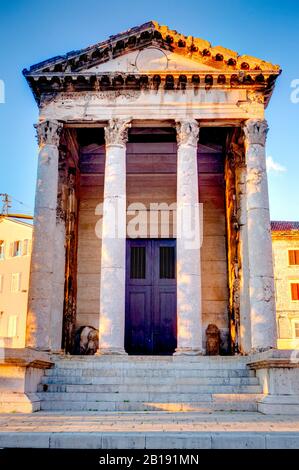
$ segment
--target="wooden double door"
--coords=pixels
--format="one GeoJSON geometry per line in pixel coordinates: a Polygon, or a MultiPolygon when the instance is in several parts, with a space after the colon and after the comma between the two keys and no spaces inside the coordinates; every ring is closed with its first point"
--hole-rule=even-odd
{"type": "Polygon", "coordinates": [[[139,239],[137,240],[127,240],[126,259],[126,314],[125,347],[127,353],[139,355],[171,355],[175,350],[177,343],[176,333],[177,329],[176,296],[176,241],[172,239],[139,239]]]}

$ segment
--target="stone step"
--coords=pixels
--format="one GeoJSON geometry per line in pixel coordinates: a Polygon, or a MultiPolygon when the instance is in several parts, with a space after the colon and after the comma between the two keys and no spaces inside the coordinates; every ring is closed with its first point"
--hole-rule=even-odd
{"type": "Polygon", "coordinates": [[[205,360],[195,361],[178,361],[174,360],[170,361],[157,360],[155,361],[150,360],[148,361],[133,361],[131,360],[118,362],[114,360],[110,362],[106,360],[99,360],[95,359],[92,361],[87,361],[85,362],[81,361],[64,359],[62,360],[58,360],[55,364],[55,368],[79,370],[78,369],[86,370],[90,369],[95,370],[99,369],[103,370],[108,369],[126,369],[124,370],[133,369],[135,370],[140,369],[151,369],[166,370],[164,369],[184,370],[188,369],[193,370],[199,369],[203,370],[222,369],[220,370],[228,369],[226,370],[237,369],[247,369],[246,362],[241,361],[225,360],[218,359],[220,361],[213,360],[212,362],[209,358],[205,358],[205,360]]]}
{"type": "Polygon", "coordinates": [[[207,377],[175,377],[177,376],[169,377],[165,377],[147,376],[143,377],[113,376],[109,377],[101,376],[92,377],[80,376],[72,376],[55,375],[51,376],[46,376],[42,377],[42,384],[73,385],[98,385],[103,384],[108,385],[115,384],[122,385],[131,384],[136,386],[145,385],[165,385],[169,384],[174,385],[259,385],[259,380],[255,377],[213,377],[215,376],[207,377]]]}
{"type": "Polygon", "coordinates": [[[257,412],[257,402],[262,396],[261,394],[255,395],[238,395],[222,395],[220,399],[218,395],[212,395],[208,401],[200,401],[188,402],[184,401],[168,402],[135,401],[117,402],[111,401],[104,402],[90,401],[86,402],[78,401],[63,401],[49,400],[41,402],[41,410],[48,411],[121,411],[125,412],[132,411],[154,411],[185,412],[189,411],[211,413],[215,411],[232,411],[257,412]]]}
{"type": "Polygon", "coordinates": [[[39,392],[39,396],[41,400],[86,401],[141,401],[168,402],[185,401],[183,402],[204,401],[212,394],[256,394],[262,392],[259,386],[243,386],[238,387],[234,386],[205,386],[197,387],[196,391],[192,390],[177,391],[173,388],[164,391],[156,388],[150,389],[148,387],[144,390],[138,391],[133,386],[131,390],[124,391],[114,390],[116,391],[109,390],[109,386],[85,386],[81,389],[77,386],[51,385],[60,391],[39,392]],[[68,387],[72,387],[72,391],[61,391],[68,387]],[[78,387],[80,391],[75,391],[74,387],[78,387]],[[93,387],[88,389],[88,392],[86,387],[93,387]]]}
{"type": "Polygon", "coordinates": [[[247,368],[245,357],[187,357],[182,358],[170,357],[141,357],[137,356],[119,357],[71,357],[55,358],[55,367],[47,370],[38,388],[38,395],[41,400],[41,409],[55,411],[198,411],[206,412],[219,411],[257,411],[257,398],[262,397],[260,384],[253,371],[247,368]]]}
{"type": "Polygon", "coordinates": [[[139,368],[119,369],[111,366],[106,368],[64,368],[55,366],[54,368],[45,370],[45,376],[75,376],[98,377],[164,377],[162,378],[179,376],[180,377],[255,377],[255,371],[248,369],[209,369],[175,368],[161,369],[146,367],[148,368],[139,368]]]}
{"type": "Polygon", "coordinates": [[[106,393],[119,394],[134,393],[138,390],[138,394],[145,393],[155,393],[159,395],[162,393],[192,394],[213,393],[259,393],[262,388],[258,385],[243,385],[237,384],[233,385],[225,384],[208,384],[204,385],[192,384],[175,384],[159,384],[159,388],[154,384],[132,384],[86,384],[82,385],[76,384],[42,384],[38,386],[38,391],[41,392],[46,391],[47,393],[64,392],[68,394],[79,393],[95,393],[102,394],[106,393]]]}
{"type": "Polygon", "coordinates": [[[51,359],[57,364],[61,362],[76,363],[110,363],[146,363],[150,362],[157,363],[214,363],[218,364],[221,363],[238,363],[247,364],[248,360],[248,356],[235,355],[233,356],[213,356],[191,355],[183,355],[179,356],[173,355],[142,355],[92,355],[88,356],[80,355],[68,355],[52,354],[51,359]]]}

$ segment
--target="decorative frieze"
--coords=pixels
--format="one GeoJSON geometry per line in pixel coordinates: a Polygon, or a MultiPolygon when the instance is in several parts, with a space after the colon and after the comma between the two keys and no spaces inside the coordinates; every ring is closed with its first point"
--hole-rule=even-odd
{"type": "Polygon", "coordinates": [[[264,105],[265,100],[263,92],[254,90],[248,90],[247,93],[247,97],[249,102],[252,103],[258,103],[264,105]]]}
{"type": "Polygon", "coordinates": [[[230,166],[232,170],[234,170],[238,167],[243,167],[245,164],[245,157],[244,146],[236,142],[231,142],[228,149],[228,153],[227,153],[230,166]]]}

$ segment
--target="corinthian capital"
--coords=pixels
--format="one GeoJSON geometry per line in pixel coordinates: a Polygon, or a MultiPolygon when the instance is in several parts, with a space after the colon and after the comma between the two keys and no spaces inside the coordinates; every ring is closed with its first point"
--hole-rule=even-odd
{"type": "Polygon", "coordinates": [[[268,127],[267,122],[266,120],[254,119],[248,119],[245,123],[243,128],[244,130],[245,136],[247,143],[251,145],[256,144],[265,145],[268,131],[268,127]]]}
{"type": "Polygon", "coordinates": [[[105,127],[105,139],[106,145],[118,145],[125,146],[128,139],[128,129],[131,125],[129,120],[115,119],[110,119],[107,127],[105,127]]]}
{"type": "Polygon", "coordinates": [[[39,146],[49,145],[53,145],[58,146],[59,144],[60,136],[63,128],[63,124],[55,120],[50,120],[52,121],[46,120],[48,121],[43,121],[39,123],[34,126],[36,129],[39,146]]]}
{"type": "Polygon", "coordinates": [[[198,142],[199,130],[199,126],[196,120],[186,120],[182,121],[176,121],[177,141],[178,145],[189,145],[195,147],[197,147],[198,142]]]}

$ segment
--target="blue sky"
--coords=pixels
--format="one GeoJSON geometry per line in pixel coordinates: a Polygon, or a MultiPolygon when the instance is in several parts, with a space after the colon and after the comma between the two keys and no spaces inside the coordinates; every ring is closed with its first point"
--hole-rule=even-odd
{"type": "Polygon", "coordinates": [[[48,2],[33,0],[0,1],[0,79],[5,83],[5,103],[0,105],[0,193],[6,192],[13,196],[13,210],[29,212],[33,210],[37,159],[37,146],[33,125],[37,120],[37,106],[22,74],[22,69],[48,58],[96,43],[114,34],[153,19],[182,33],[207,39],[214,45],[219,45],[282,65],[283,73],[278,80],[274,94],[266,113],[270,128],[267,146],[267,155],[270,163],[269,180],[271,219],[299,220],[299,103],[291,102],[292,80],[299,80],[299,2],[295,0],[285,0],[281,2],[267,0],[259,1],[215,0],[211,2],[199,0],[158,0],[121,0],[106,1],[98,0],[52,0],[48,2]],[[26,203],[21,206],[16,200],[26,203]]]}

